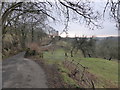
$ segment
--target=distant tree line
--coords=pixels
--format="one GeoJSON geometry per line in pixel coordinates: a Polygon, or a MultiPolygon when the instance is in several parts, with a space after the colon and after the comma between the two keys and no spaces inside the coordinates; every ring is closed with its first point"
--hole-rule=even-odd
{"type": "MultiPolygon", "coordinates": [[[[84,0],[86,1],[79,0],[74,2],[66,0],[58,0],[58,2],[50,2],[46,0],[46,2],[2,2],[1,5],[2,6],[1,9],[2,25],[2,32],[3,50],[3,56],[4,54],[4,53],[9,51],[10,50],[15,51],[13,50],[18,50],[18,48],[24,48],[25,46],[26,41],[30,41],[32,42],[40,40],[41,42],[42,38],[46,35],[46,30],[49,30],[49,25],[45,23],[48,21],[48,23],[50,19],[54,21],[61,22],[61,20],[60,20],[53,15],[54,13],[53,7],[54,8],[56,8],[57,15],[61,16],[62,19],[64,15],[64,22],[65,27],[63,30],[63,32],[67,33],[68,22],[74,18],[75,20],[84,21],[86,25],[90,27],[90,29],[94,29],[96,26],[97,28],[99,27],[98,20],[100,20],[100,15],[98,11],[95,11],[91,5],[92,2],[90,1],[84,0]],[[73,16],[69,14],[74,14],[73,16]],[[75,15],[77,16],[74,16],[75,15]]],[[[91,40],[83,39],[81,39],[77,41],[80,45],[74,47],[77,47],[77,49],[81,49],[84,54],[85,57],[87,55],[85,54],[91,55],[92,50],[89,50],[87,45],[85,44],[90,44],[91,40]],[[84,45],[83,43],[84,40],[84,45]]],[[[106,5],[104,12],[105,12],[108,5],[111,5],[111,9],[114,17],[115,14],[116,16],[116,12],[118,8],[115,6],[119,5],[120,2],[119,1],[115,3],[113,0],[110,1],[108,0],[108,2],[106,5]]],[[[72,54],[72,51],[71,52],[72,54]]]]}
{"type": "Polygon", "coordinates": [[[120,57],[118,55],[118,48],[119,50],[118,41],[118,37],[109,37],[102,39],[101,39],[94,37],[89,38],[85,37],[75,37],[72,41],[72,42],[71,56],[74,56],[73,53],[75,50],[75,48],[78,52],[78,50],[82,51],[84,57],[92,57],[108,59],[108,60],[115,59],[120,59],[120,57]]]}
{"type": "Polygon", "coordinates": [[[108,37],[101,40],[98,40],[96,43],[96,54],[98,57],[102,57],[102,58],[110,60],[113,59],[120,59],[118,56],[119,47],[118,49],[119,45],[118,44],[118,37],[108,37]]]}

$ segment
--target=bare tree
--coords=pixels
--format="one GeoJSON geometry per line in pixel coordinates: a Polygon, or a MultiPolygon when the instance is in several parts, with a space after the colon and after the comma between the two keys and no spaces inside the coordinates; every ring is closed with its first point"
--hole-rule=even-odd
{"type": "MultiPolygon", "coordinates": [[[[3,38],[6,33],[7,33],[8,29],[6,28],[11,27],[18,28],[18,23],[21,23],[22,25],[23,20],[20,18],[24,17],[25,20],[24,25],[26,26],[25,22],[26,23],[30,23],[32,24],[28,24],[32,26],[31,34],[33,38],[32,39],[33,42],[35,28],[39,26],[37,25],[41,25],[42,27],[42,28],[50,26],[45,24],[47,20],[48,22],[50,17],[53,21],[58,21],[58,17],[56,17],[53,15],[55,10],[50,9],[52,8],[56,8],[56,9],[59,13],[56,14],[59,16],[61,16],[61,18],[64,18],[65,26],[62,33],[65,32],[67,34],[70,19],[71,21],[73,17],[74,19],[73,15],[71,15],[72,13],[77,16],[76,19],[80,21],[84,21],[86,25],[90,26],[91,30],[92,29],[95,27],[99,27],[98,22],[98,21],[100,18],[100,16],[98,12],[96,11],[94,11],[93,7],[91,5],[91,1],[83,0],[85,1],[79,0],[73,2],[68,0],[57,0],[54,2],[50,2],[46,0],[46,2],[3,2],[2,4],[2,8],[1,12],[2,16],[2,22],[3,30],[2,28],[3,34],[3,38]]],[[[24,38],[27,37],[25,33],[23,34],[22,34],[24,38]]],[[[113,13],[114,16],[114,8],[111,9],[111,10],[113,13]]],[[[112,7],[117,5],[113,5],[113,4],[112,0],[111,2],[113,6],[112,7]]],[[[24,32],[26,30],[24,30],[20,32],[24,32]]],[[[107,8],[107,5],[106,6],[107,8]]],[[[17,34],[17,31],[16,32],[17,34]]]]}
{"type": "Polygon", "coordinates": [[[118,30],[120,30],[120,0],[115,1],[117,0],[107,0],[107,2],[104,9],[103,13],[103,17],[104,16],[107,8],[111,8],[109,10],[111,18],[112,17],[113,17],[117,24],[118,30]]]}
{"type": "Polygon", "coordinates": [[[119,26],[118,30],[120,30],[120,2],[119,0],[118,7],[117,17],[118,19],[118,26],[119,24],[118,28],[119,26]]]}
{"type": "Polygon", "coordinates": [[[69,20],[71,16],[70,15],[71,12],[78,14],[80,17],[79,19],[83,17],[83,18],[87,25],[91,25],[99,27],[98,26],[96,22],[97,21],[99,17],[98,16],[98,12],[94,12],[91,6],[90,5],[91,2],[85,1],[87,2],[84,2],[80,0],[76,2],[72,2],[68,0],[69,1],[65,0],[62,1],[60,0],[56,1],[54,3],[52,2],[47,2],[49,1],[43,2],[26,2],[28,7],[29,7],[31,8],[30,9],[26,7],[24,7],[25,3],[21,2],[16,2],[15,4],[15,2],[8,5],[8,7],[6,7],[5,2],[3,2],[2,17],[2,21],[3,27],[6,22],[8,18],[8,16],[9,16],[15,11],[16,11],[20,12],[19,16],[23,14],[24,13],[34,13],[38,14],[43,13],[45,17],[46,16],[47,16],[53,19],[54,20],[58,20],[54,18],[51,14],[52,13],[53,13],[50,9],[49,11],[49,7],[54,7],[58,8],[58,10],[64,14],[65,14],[66,22],[65,27],[63,31],[65,32],[67,29],[69,20]],[[64,12],[63,13],[63,8],[65,8],[64,12]],[[30,7],[34,7],[34,9],[33,9],[30,7]]]}

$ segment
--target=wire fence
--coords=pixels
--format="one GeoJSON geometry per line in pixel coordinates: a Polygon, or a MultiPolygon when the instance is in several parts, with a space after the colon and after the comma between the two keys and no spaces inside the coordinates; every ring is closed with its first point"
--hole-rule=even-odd
{"type": "Polygon", "coordinates": [[[66,68],[70,71],[69,76],[70,77],[74,79],[83,86],[88,88],[92,88],[95,89],[94,80],[93,82],[92,77],[90,77],[90,75],[88,71],[88,67],[83,66],[80,62],[75,61],[73,58],[72,60],[68,59],[70,60],[66,59],[65,60],[63,63],[66,68]]]}

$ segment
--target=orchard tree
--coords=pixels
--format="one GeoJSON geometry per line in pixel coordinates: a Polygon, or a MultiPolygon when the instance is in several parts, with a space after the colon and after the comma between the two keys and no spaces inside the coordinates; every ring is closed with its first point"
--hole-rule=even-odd
{"type": "Polygon", "coordinates": [[[84,57],[88,57],[86,56],[90,57],[94,57],[95,55],[95,51],[96,39],[95,41],[94,37],[87,38],[86,36],[81,36],[83,37],[75,37],[75,40],[73,42],[71,52],[71,57],[73,57],[73,53],[75,50],[76,48],[77,51],[80,50],[82,51],[84,57]]]}
{"type": "MultiPolygon", "coordinates": [[[[94,29],[96,26],[96,28],[100,27],[99,24],[98,20],[99,20],[101,15],[100,14],[99,12],[94,10],[93,6],[91,5],[92,3],[91,1],[85,0],[70,1],[68,0],[56,0],[52,2],[50,2],[47,0],[44,2],[37,1],[35,2],[2,2],[1,14],[2,18],[2,27],[3,39],[5,35],[9,30],[8,27],[13,27],[15,31],[16,30],[15,28],[19,26],[17,23],[21,22],[22,28],[26,27],[26,23],[31,23],[29,24],[31,27],[31,36],[32,36],[31,40],[34,41],[34,32],[39,23],[42,27],[42,28],[47,27],[46,22],[49,23],[49,19],[50,20],[54,21],[58,23],[61,22],[58,16],[64,19],[64,22],[63,20],[65,26],[63,30],[64,31],[59,34],[61,34],[64,32],[67,34],[68,34],[68,28],[70,19],[71,20],[77,20],[83,22],[85,22],[83,23],[91,28],[89,29],[94,29]],[[22,24],[24,21],[24,25],[22,24]],[[56,15],[56,16],[54,15],[55,13],[56,15]],[[23,17],[24,19],[21,18],[23,17]],[[56,10],[56,14],[55,12],[56,10]]],[[[119,17],[120,16],[119,13],[120,8],[119,6],[120,2],[119,1],[115,2],[112,0],[108,0],[108,1],[106,4],[104,12],[105,13],[107,7],[110,6],[110,10],[111,14],[118,24],[118,26],[120,26],[119,23],[120,22],[119,17]]],[[[26,38],[27,37],[27,33],[23,33],[22,36],[22,37],[26,38]]],[[[24,29],[18,30],[22,32],[26,31],[27,30],[21,31],[24,29]]],[[[80,49],[87,48],[82,45],[82,48],[80,49]]],[[[84,49],[83,52],[85,52],[84,49]]]]}

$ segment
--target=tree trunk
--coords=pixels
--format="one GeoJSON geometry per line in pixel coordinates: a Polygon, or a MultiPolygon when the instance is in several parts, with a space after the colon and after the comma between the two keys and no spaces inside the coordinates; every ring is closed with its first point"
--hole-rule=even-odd
{"type": "Polygon", "coordinates": [[[32,34],[31,32],[32,36],[32,43],[34,40],[34,35],[33,26],[32,28],[32,34]]]}
{"type": "Polygon", "coordinates": [[[71,50],[71,57],[73,57],[73,50],[71,50]]]}
{"type": "MultiPolygon", "coordinates": [[[[118,2],[118,9],[117,13],[118,23],[118,30],[120,30],[120,4],[118,2]]],[[[119,0],[118,1],[120,2],[119,0]]]]}
{"type": "Polygon", "coordinates": [[[109,59],[109,62],[112,58],[112,55],[109,59]]]}
{"type": "Polygon", "coordinates": [[[84,56],[85,58],[86,56],[85,51],[82,49],[81,49],[84,56]]]}
{"type": "Polygon", "coordinates": [[[89,57],[91,57],[91,54],[88,54],[89,57]]]}

